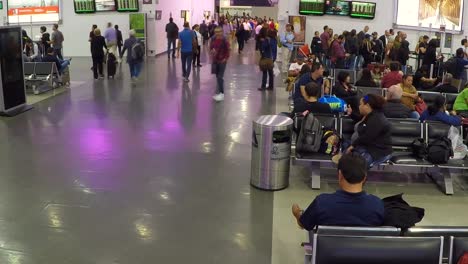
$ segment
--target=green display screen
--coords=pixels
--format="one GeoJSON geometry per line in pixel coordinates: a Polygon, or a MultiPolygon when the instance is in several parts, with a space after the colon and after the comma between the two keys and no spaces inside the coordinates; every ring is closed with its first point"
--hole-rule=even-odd
{"type": "Polygon", "coordinates": [[[74,3],[75,13],[94,13],[96,10],[95,0],[74,0],[74,3]]]}
{"type": "Polygon", "coordinates": [[[325,1],[323,0],[300,0],[299,5],[299,12],[300,14],[311,15],[323,15],[325,12],[325,1]]]}
{"type": "Polygon", "coordinates": [[[0,1],[0,10],[4,9],[3,8],[3,1],[0,1]]]}
{"type": "Polygon", "coordinates": [[[351,4],[351,9],[350,16],[354,18],[359,18],[372,19],[375,17],[376,7],[376,3],[361,2],[357,2],[353,1],[351,4]]]}
{"type": "Polygon", "coordinates": [[[117,11],[121,12],[125,12],[130,11],[130,12],[139,11],[139,0],[117,0],[117,11]]]}

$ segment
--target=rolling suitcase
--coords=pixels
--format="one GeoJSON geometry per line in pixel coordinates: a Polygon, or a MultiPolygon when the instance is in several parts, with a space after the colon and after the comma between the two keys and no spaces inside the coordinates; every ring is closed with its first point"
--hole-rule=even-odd
{"type": "Polygon", "coordinates": [[[108,78],[114,78],[115,74],[116,74],[117,64],[117,60],[114,54],[113,53],[109,53],[107,57],[107,74],[108,78]]]}

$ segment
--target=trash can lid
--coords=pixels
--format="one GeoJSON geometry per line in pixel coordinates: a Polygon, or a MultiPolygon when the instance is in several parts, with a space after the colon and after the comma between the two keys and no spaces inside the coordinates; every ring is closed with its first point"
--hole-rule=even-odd
{"type": "Polygon", "coordinates": [[[279,115],[262,115],[264,116],[260,116],[255,122],[256,123],[265,126],[275,127],[284,126],[288,126],[293,124],[293,120],[290,118],[285,116],[279,115]]]}

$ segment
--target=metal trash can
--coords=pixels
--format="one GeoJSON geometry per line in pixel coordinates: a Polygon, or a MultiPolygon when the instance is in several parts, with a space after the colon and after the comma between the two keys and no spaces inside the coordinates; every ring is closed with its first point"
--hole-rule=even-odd
{"type": "Polygon", "coordinates": [[[267,190],[280,190],[288,187],[289,183],[290,158],[291,152],[291,140],[293,124],[293,120],[289,117],[278,115],[264,115],[253,121],[252,144],[251,171],[251,185],[260,189],[267,190]]]}

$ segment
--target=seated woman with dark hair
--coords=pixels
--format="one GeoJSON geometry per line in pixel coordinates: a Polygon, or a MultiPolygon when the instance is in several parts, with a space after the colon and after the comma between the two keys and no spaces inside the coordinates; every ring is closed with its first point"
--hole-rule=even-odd
{"type": "Polygon", "coordinates": [[[318,102],[318,98],[320,97],[321,93],[321,88],[316,83],[312,82],[307,84],[305,88],[305,93],[304,98],[305,100],[298,103],[294,105],[293,114],[306,112],[307,111],[313,113],[326,113],[331,114],[332,112],[329,104],[318,102]]]}
{"type": "Polygon", "coordinates": [[[363,87],[378,87],[372,76],[371,71],[368,69],[366,68],[362,70],[362,75],[360,79],[355,84],[356,86],[363,87]]]}
{"type": "Polygon", "coordinates": [[[429,106],[421,115],[420,120],[423,121],[428,120],[435,121],[439,121],[445,123],[449,125],[457,126],[461,126],[462,124],[462,119],[460,116],[450,115],[446,112],[446,100],[444,96],[440,95],[438,95],[435,99],[432,105],[429,106]]]}
{"type": "Polygon", "coordinates": [[[355,91],[350,83],[350,75],[348,72],[340,71],[337,77],[337,80],[333,89],[333,94],[342,99],[348,104],[349,104],[354,111],[356,111],[358,107],[359,103],[359,100],[357,96],[357,92],[355,91]]]}
{"type": "Polygon", "coordinates": [[[465,66],[468,65],[468,60],[465,59],[465,51],[461,48],[460,48],[456,50],[456,72],[453,73],[453,77],[456,79],[466,79],[465,70],[465,66]]]}
{"type": "MultiPolygon", "coordinates": [[[[355,128],[351,140],[345,141],[342,144],[342,149],[343,153],[347,153],[354,152],[360,154],[367,162],[369,168],[385,162],[391,158],[392,150],[391,125],[384,115],[383,111],[383,107],[386,101],[383,97],[369,93],[360,100],[359,110],[362,117],[360,121],[355,124],[355,128]]],[[[333,157],[333,161],[336,162],[341,158],[338,155],[333,157]]]]}
{"type": "Polygon", "coordinates": [[[429,75],[429,66],[426,65],[422,65],[416,72],[414,75],[413,85],[419,90],[428,90],[433,88],[438,82],[436,78],[430,78],[429,75]]]}

